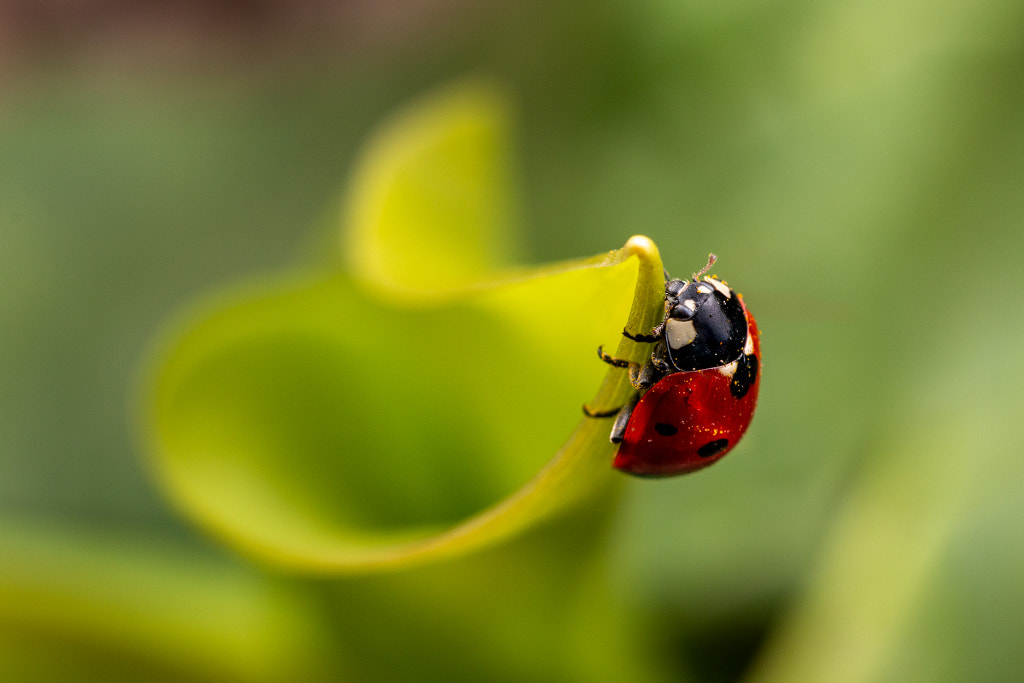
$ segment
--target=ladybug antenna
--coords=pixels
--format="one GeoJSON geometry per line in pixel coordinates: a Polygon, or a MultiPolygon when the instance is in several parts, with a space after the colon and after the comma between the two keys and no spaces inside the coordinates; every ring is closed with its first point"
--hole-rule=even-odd
{"type": "Polygon", "coordinates": [[[715,254],[711,253],[708,258],[707,264],[699,271],[693,274],[693,281],[696,282],[700,277],[710,270],[717,260],[717,256],[715,254]]]}

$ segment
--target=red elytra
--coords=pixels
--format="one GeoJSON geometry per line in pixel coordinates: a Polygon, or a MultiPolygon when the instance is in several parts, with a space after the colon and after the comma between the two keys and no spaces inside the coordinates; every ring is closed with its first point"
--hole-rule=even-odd
{"type": "Polygon", "coordinates": [[[675,372],[667,375],[657,382],[643,395],[633,410],[613,464],[619,470],[641,477],[662,477],[689,473],[708,466],[720,459],[736,445],[751,422],[756,405],[760,379],[760,358],[759,333],[753,317],[743,304],[752,346],[755,374],[748,391],[739,399],[729,390],[733,378],[718,367],[693,371],[675,372]]]}

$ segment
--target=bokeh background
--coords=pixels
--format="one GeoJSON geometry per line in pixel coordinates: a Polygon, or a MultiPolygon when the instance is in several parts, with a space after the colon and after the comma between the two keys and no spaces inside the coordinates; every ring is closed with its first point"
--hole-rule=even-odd
{"type": "Polygon", "coordinates": [[[26,2],[0,1],[0,673],[11,680],[236,680],[371,679],[1007,681],[1024,677],[1024,467],[1021,463],[1024,320],[1024,3],[1003,0],[920,2],[470,2],[463,0],[214,3],[26,2]],[[512,546],[457,574],[486,596],[512,566],[545,587],[485,628],[501,646],[455,648],[437,632],[473,634],[481,623],[476,594],[444,588],[445,564],[406,576],[339,580],[297,577],[247,561],[180,519],[147,471],[135,431],[139,369],[157,329],[182,306],[218,286],[314,259],[357,150],[374,124],[409,99],[465,75],[496,77],[514,94],[522,262],[538,263],[608,251],[636,232],[652,236],[672,272],[688,274],[713,250],[722,259],[716,270],[741,291],[764,331],[765,373],[759,412],[743,446],[714,469],[676,481],[628,483],[601,539],[573,556],[604,605],[607,597],[641,649],[623,646],[621,669],[564,664],[562,633],[572,631],[578,660],[608,636],[565,625],[589,622],[584,605],[550,615],[545,605],[559,596],[551,565],[506,559],[544,556],[512,546]]]}

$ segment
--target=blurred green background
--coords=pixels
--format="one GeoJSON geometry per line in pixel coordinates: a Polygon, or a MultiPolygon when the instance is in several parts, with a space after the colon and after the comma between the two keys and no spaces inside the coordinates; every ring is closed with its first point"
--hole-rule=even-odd
{"type": "Polygon", "coordinates": [[[884,2],[518,2],[495,5],[453,0],[405,0],[384,6],[365,2],[80,4],[0,2],[0,675],[9,680],[547,680],[1010,681],[1024,677],[1024,466],[1021,462],[1024,311],[1024,3],[1003,1],[884,2]],[[653,237],[673,274],[688,274],[713,250],[721,259],[715,270],[743,293],[763,332],[765,377],[758,414],[741,448],[709,471],[669,482],[628,482],[615,510],[584,512],[480,556],[405,573],[340,580],[293,577],[237,557],[179,518],[148,475],[135,432],[140,364],[163,321],[212,288],[321,258],[327,238],[319,225],[334,208],[359,146],[378,121],[412,98],[466,74],[497,77],[514,95],[522,262],[538,263],[608,251],[636,232],[653,237]]]}

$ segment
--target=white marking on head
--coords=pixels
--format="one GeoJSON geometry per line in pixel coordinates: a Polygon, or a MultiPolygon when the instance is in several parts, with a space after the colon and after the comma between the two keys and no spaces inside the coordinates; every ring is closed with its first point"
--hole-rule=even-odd
{"type": "Polygon", "coordinates": [[[712,292],[711,288],[703,284],[699,284],[697,288],[697,291],[703,294],[708,294],[712,292]]]}
{"type": "Polygon", "coordinates": [[[669,318],[665,324],[666,338],[671,349],[679,349],[691,343],[696,337],[696,331],[692,321],[669,318]]]}
{"type": "Polygon", "coordinates": [[[738,360],[725,365],[718,368],[719,373],[727,377],[732,378],[738,367],[738,360]]]}
{"type": "Polygon", "coordinates": [[[705,281],[709,283],[713,286],[728,299],[732,297],[732,290],[721,282],[712,278],[705,278],[705,281]]]}
{"type": "Polygon", "coordinates": [[[692,299],[685,299],[680,305],[686,309],[691,315],[695,312],[697,307],[696,302],[692,299]]]}

